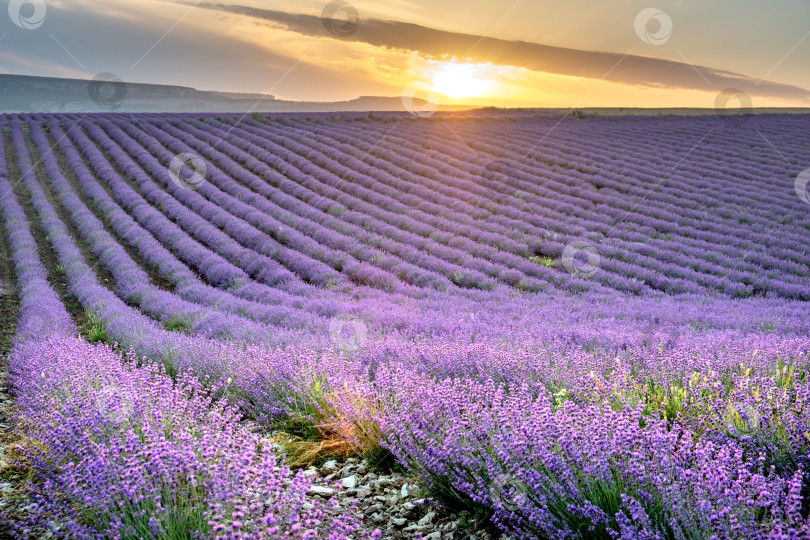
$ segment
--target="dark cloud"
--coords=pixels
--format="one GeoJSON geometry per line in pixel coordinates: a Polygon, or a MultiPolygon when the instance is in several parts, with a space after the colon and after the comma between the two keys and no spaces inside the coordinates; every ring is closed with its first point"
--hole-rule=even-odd
{"type": "Polygon", "coordinates": [[[414,51],[436,57],[444,55],[456,56],[460,59],[471,58],[475,61],[517,66],[540,72],[605,80],[638,86],[689,89],[713,92],[734,88],[753,96],[810,101],[810,91],[796,86],[758,80],[742,74],[665,59],[618,53],[589,51],[451,32],[402,22],[364,18],[350,35],[337,36],[330,32],[318,16],[288,13],[237,5],[199,4],[202,8],[244,15],[274,23],[301,34],[317,37],[328,37],[366,43],[376,46],[414,51]]]}

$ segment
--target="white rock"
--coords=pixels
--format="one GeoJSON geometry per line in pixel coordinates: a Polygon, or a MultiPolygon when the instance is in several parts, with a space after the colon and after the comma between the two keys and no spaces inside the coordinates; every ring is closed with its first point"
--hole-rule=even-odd
{"type": "Polygon", "coordinates": [[[343,487],[346,488],[355,488],[357,484],[357,476],[353,475],[346,478],[343,478],[341,482],[343,487]]]}
{"type": "Polygon", "coordinates": [[[402,485],[400,492],[401,497],[406,498],[415,494],[418,487],[414,484],[406,484],[408,483],[402,485]]]}
{"type": "Polygon", "coordinates": [[[331,488],[323,486],[314,485],[309,489],[310,493],[318,495],[325,497],[329,497],[334,494],[335,490],[331,488]]]}
{"type": "Polygon", "coordinates": [[[420,525],[426,525],[431,524],[435,516],[435,512],[431,511],[430,511],[418,521],[419,526],[420,525]]]}

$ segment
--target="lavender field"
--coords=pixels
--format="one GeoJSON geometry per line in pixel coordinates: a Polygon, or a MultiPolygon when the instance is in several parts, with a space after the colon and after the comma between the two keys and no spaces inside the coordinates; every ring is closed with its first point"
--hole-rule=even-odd
{"type": "Polygon", "coordinates": [[[732,539],[810,538],[810,194],[810,126],[807,115],[603,116],[484,110],[421,117],[397,113],[236,114],[8,114],[0,116],[0,272],[9,382],[16,401],[13,463],[25,488],[26,512],[3,510],[11,535],[24,538],[46,531],[59,538],[353,538],[732,539]],[[344,475],[319,488],[308,471],[332,460],[407,477],[427,505],[469,520],[467,529],[384,519],[391,493],[380,494],[379,509],[354,500],[373,497],[344,475]]]}

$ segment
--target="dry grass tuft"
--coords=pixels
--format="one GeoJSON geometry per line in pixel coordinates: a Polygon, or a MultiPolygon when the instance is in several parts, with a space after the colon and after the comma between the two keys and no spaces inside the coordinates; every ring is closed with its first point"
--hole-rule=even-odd
{"type": "Polygon", "coordinates": [[[287,450],[291,466],[308,466],[331,458],[361,456],[376,450],[379,446],[382,435],[377,418],[380,405],[357,392],[346,389],[326,394],[318,403],[318,411],[312,425],[315,436],[306,438],[293,436],[285,433],[275,436],[272,441],[283,445],[287,450]]]}

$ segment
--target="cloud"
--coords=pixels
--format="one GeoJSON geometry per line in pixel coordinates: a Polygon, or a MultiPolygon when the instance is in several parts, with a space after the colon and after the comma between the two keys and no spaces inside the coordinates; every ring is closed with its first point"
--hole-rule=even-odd
{"type": "Polygon", "coordinates": [[[752,96],[789,100],[810,101],[810,91],[796,86],[767,81],[761,81],[743,74],[666,59],[610,52],[589,51],[445,31],[410,23],[376,19],[362,19],[355,30],[349,35],[337,37],[328,31],[318,16],[283,12],[237,5],[211,4],[197,4],[201,8],[243,15],[273,23],[295,32],[314,37],[324,37],[364,43],[375,46],[413,51],[435,57],[450,56],[482,62],[521,67],[534,71],[609,81],[631,85],[658,88],[686,89],[718,93],[729,88],[734,88],[752,96]]]}
{"type": "Polygon", "coordinates": [[[55,76],[67,78],[89,79],[93,76],[85,71],[41,59],[21,56],[8,51],[0,51],[0,73],[26,73],[46,74],[50,76],[55,76]]]}

